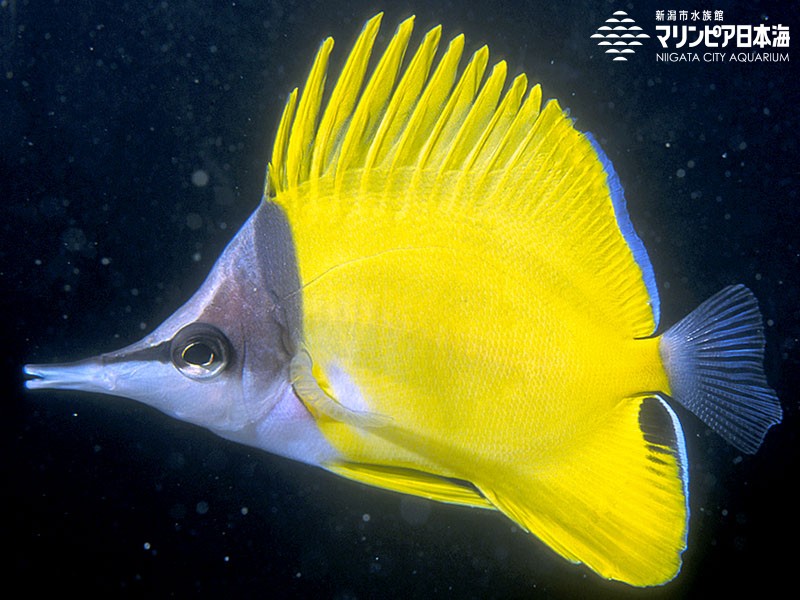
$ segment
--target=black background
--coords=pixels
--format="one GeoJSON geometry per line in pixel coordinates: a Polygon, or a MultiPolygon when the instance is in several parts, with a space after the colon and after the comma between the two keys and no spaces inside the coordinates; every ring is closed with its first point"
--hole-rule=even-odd
{"type": "Polygon", "coordinates": [[[656,9],[722,9],[727,24],[787,24],[800,36],[797,7],[787,2],[439,2],[420,2],[296,1],[34,2],[2,1],[0,105],[0,273],[2,285],[2,526],[4,584],[28,590],[117,595],[267,597],[689,597],[732,590],[768,594],[794,581],[797,531],[799,306],[798,256],[798,43],[792,38],[789,63],[656,63],[653,39],[627,63],[611,63],[589,37],[614,10],[625,10],[652,34],[656,9]],[[21,365],[75,359],[128,344],[150,330],[188,298],[257,203],[277,121],[288,91],[303,80],[319,42],[329,34],[336,38],[335,67],[367,18],[383,8],[387,12],[378,46],[408,14],[417,14],[416,36],[442,22],[445,40],[464,31],[471,52],[487,42],[494,60],[507,59],[511,75],[524,71],[570,110],[579,128],[594,133],[620,173],[634,223],[652,258],[661,292],[664,324],[671,324],[724,285],[742,281],[757,294],[768,323],[766,368],[787,414],[755,457],[743,457],[688,414],[680,413],[687,434],[691,481],[691,529],[682,572],[672,584],[643,591],[600,579],[582,567],[568,564],[498,514],[428,503],[351,483],[314,469],[227,442],[127,400],[74,393],[24,393],[21,365]],[[208,186],[194,186],[190,175],[200,168],[210,175],[208,186]]]}

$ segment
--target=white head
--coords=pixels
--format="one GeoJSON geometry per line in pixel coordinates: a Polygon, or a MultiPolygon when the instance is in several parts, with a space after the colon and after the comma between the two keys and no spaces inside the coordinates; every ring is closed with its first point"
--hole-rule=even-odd
{"type": "Polygon", "coordinates": [[[294,393],[289,380],[289,364],[301,335],[301,295],[291,234],[281,209],[263,201],[220,257],[205,282],[192,298],[148,336],[125,348],[73,363],[25,366],[28,389],[80,390],[126,397],[142,402],[178,419],[205,427],[222,436],[317,465],[332,451],[319,433],[312,417],[294,393]]]}

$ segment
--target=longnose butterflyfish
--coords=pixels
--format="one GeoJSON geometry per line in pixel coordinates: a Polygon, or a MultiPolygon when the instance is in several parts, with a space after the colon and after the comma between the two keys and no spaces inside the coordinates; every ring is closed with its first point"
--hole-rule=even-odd
{"type": "Polygon", "coordinates": [[[465,42],[461,34],[440,51],[441,25],[410,45],[414,17],[401,23],[378,58],[371,58],[382,15],[367,21],[333,85],[327,82],[333,39],[322,42],[303,88],[290,92],[277,130],[262,201],[222,254],[198,292],[154,331],[131,346],[74,363],[25,366],[28,389],[79,390],[128,397],[235,441],[322,468],[364,484],[444,502],[499,511],[569,561],[584,564],[601,576],[637,586],[660,585],[678,575],[687,543],[689,489],[686,439],[673,405],[683,406],[743,453],[756,453],[770,427],[782,420],[782,408],[763,371],[765,339],[757,300],[743,284],[726,287],[661,334],[659,297],[653,267],[629,217],[620,181],[604,151],[590,134],[580,132],[556,100],[542,101],[541,89],[522,74],[510,81],[503,60],[487,70],[488,50],[484,45],[460,68],[465,42]]]}

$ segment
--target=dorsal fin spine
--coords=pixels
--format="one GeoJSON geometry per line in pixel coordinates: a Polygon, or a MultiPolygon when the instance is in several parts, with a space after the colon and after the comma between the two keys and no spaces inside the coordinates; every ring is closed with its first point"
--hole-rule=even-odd
{"type": "MultiPolygon", "coordinates": [[[[557,100],[551,100],[546,103],[534,125],[509,162],[509,171],[499,185],[504,186],[512,184],[507,180],[513,173],[516,181],[528,181],[531,173],[540,171],[540,165],[552,163],[551,157],[565,151],[562,133],[564,127],[570,128],[569,123],[562,119],[564,112],[557,100]],[[529,161],[520,169],[513,169],[526,155],[533,155],[537,157],[537,162],[529,161]],[[541,152],[536,151],[541,148],[541,152]]],[[[540,183],[537,191],[542,195],[552,195],[557,198],[553,191],[555,186],[574,185],[573,177],[566,182],[561,175],[551,171],[540,176],[540,183]],[[542,189],[542,180],[550,185],[542,189]]],[[[538,211],[545,210],[552,210],[557,203],[538,202],[529,204],[529,218],[534,218],[538,211]]]]}
{"type": "MultiPolygon", "coordinates": [[[[502,170],[502,178],[494,185],[495,189],[501,189],[521,179],[520,174],[514,167],[520,160],[528,155],[531,142],[539,136],[543,128],[547,126],[546,119],[549,106],[554,102],[559,111],[557,101],[551,101],[540,111],[541,94],[536,85],[531,91],[509,132],[508,143],[502,150],[498,157],[498,163],[492,165],[491,171],[495,168],[502,170]],[[531,112],[533,120],[526,115],[522,112],[531,112]],[[534,93],[535,89],[539,93],[534,93]]],[[[532,166],[531,162],[526,161],[526,166],[532,166]]],[[[522,197],[516,200],[523,201],[522,197]]]]}
{"type": "Polygon", "coordinates": [[[486,165],[482,172],[481,185],[475,190],[480,194],[485,193],[485,189],[489,184],[487,174],[505,169],[514,151],[519,144],[521,139],[531,128],[531,124],[538,121],[541,99],[541,88],[537,83],[529,92],[505,133],[497,144],[486,165]]]}
{"type": "Polygon", "coordinates": [[[360,166],[364,161],[393,91],[413,27],[413,16],[400,25],[381,58],[355,107],[341,145],[341,150],[336,163],[335,171],[338,177],[346,173],[351,165],[360,166]]]}
{"type": "MultiPolygon", "coordinates": [[[[463,167],[465,171],[472,171],[480,174],[478,180],[474,182],[474,188],[478,190],[482,189],[486,182],[486,166],[493,156],[492,147],[496,148],[507,133],[508,127],[518,113],[523,96],[527,88],[527,77],[524,73],[514,79],[510,88],[504,97],[481,136],[474,146],[463,167]]],[[[462,179],[459,185],[459,191],[461,192],[466,180],[462,179]]]]}
{"type": "Polygon", "coordinates": [[[488,60],[488,47],[482,46],[471,58],[438,118],[422,152],[419,163],[422,170],[437,171],[441,168],[445,154],[453,151],[453,142],[461,126],[465,124],[465,115],[468,114],[478,92],[488,60]]]}
{"type": "Polygon", "coordinates": [[[288,185],[286,178],[286,170],[280,167],[285,164],[285,154],[288,147],[288,142],[292,124],[297,104],[298,90],[296,87],[288,96],[276,135],[276,139],[271,160],[268,169],[268,189],[265,190],[265,194],[268,198],[279,190],[285,189],[288,185]]]}
{"type": "Polygon", "coordinates": [[[441,36],[442,26],[438,26],[428,32],[407,68],[390,100],[369,150],[365,164],[364,175],[366,176],[373,167],[381,167],[386,162],[391,161],[396,150],[396,141],[401,132],[405,127],[427,79],[441,36]]]}
{"type": "Polygon", "coordinates": [[[375,39],[379,29],[383,13],[380,13],[367,22],[359,35],[335,85],[317,129],[312,155],[310,172],[312,185],[332,166],[341,147],[342,134],[346,131],[354,108],[358,102],[375,39]]]}
{"type": "MultiPolygon", "coordinates": [[[[399,138],[389,173],[396,173],[404,167],[416,164],[420,154],[421,146],[426,140],[449,94],[455,80],[457,67],[464,49],[464,38],[463,34],[453,39],[444,55],[441,59],[415,107],[407,125],[399,138]]],[[[387,186],[391,186],[391,175],[387,181],[387,186]]],[[[415,172],[419,174],[422,170],[416,168],[415,172]]]]}
{"type": "Polygon", "coordinates": [[[507,71],[505,60],[494,65],[492,72],[484,85],[479,91],[478,96],[458,131],[448,152],[442,163],[441,171],[461,169],[473,153],[475,148],[484,136],[487,129],[491,123],[505,82],[507,71]]]}
{"type": "Polygon", "coordinates": [[[311,146],[316,134],[317,117],[319,112],[326,78],[328,61],[334,42],[332,38],[327,38],[323,43],[316,57],[300,99],[292,126],[292,131],[289,139],[286,160],[286,178],[288,187],[295,187],[307,179],[309,166],[308,158],[311,146]]]}

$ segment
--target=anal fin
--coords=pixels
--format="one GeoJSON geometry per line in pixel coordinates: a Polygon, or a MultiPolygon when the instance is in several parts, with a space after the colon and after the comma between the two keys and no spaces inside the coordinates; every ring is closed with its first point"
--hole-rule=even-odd
{"type": "Polygon", "coordinates": [[[603,426],[583,440],[562,459],[540,469],[517,465],[514,474],[498,474],[493,486],[476,482],[479,489],[496,507],[570,561],[583,563],[604,577],[639,586],[659,585],[671,581],[680,570],[682,553],[686,546],[688,519],[688,481],[683,434],[676,415],[663,400],[648,397],[624,399],[603,426]]]}

